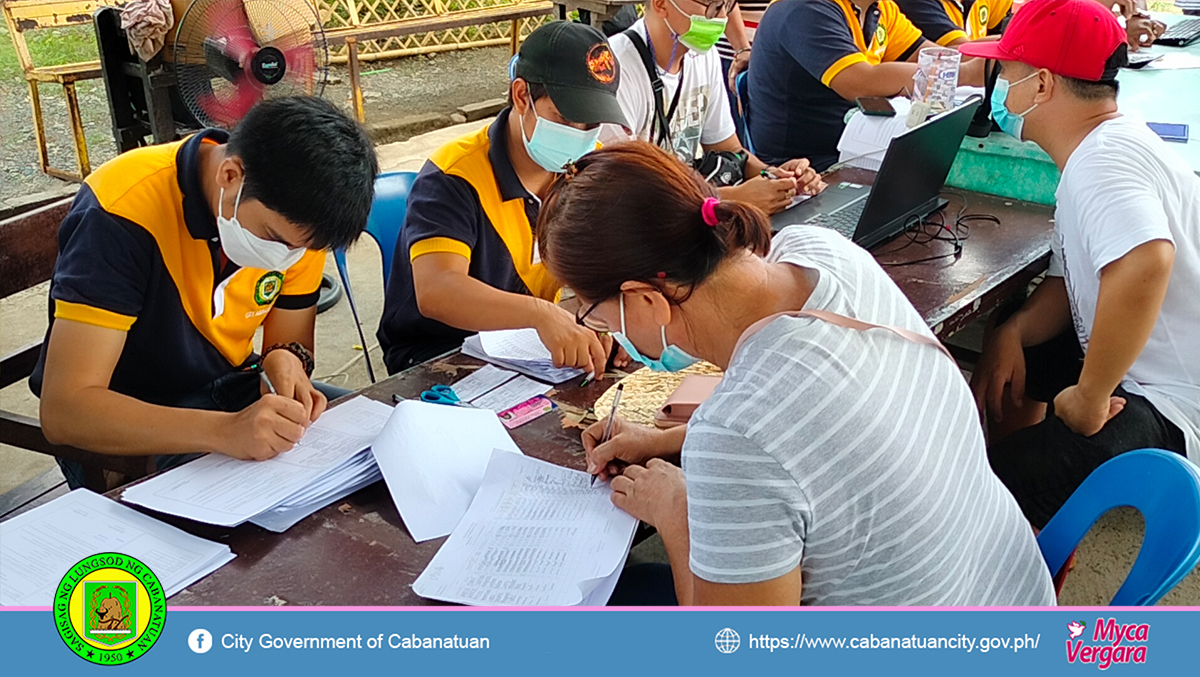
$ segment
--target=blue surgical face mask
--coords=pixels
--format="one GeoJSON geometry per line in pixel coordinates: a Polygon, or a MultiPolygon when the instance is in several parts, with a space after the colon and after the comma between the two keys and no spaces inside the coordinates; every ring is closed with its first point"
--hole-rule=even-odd
{"type": "Polygon", "coordinates": [[[596,148],[600,132],[599,126],[592,130],[586,131],[541,118],[531,104],[530,108],[536,120],[535,129],[531,137],[526,136],[523,123],[521,127],[522,137],[527,151],[532,159],[540,166],[552,173],[561,173],[565,166],[576,161],[596,148]]]}
{"type": "Polygon", "coordinates": [[[1024,140],[1022,134],[1025,116],[1037,107],[1037,102],[1025,111],[1019,114],[1010,112],[1006,105],[1009,92],[1012,87],[1022,83],[1036,76],[1039,72],[1035,71],[1027,77],[1012,83],[1003,78],[997,78],[990,101],[992,118],[1003,131],[1020,140],[1024,140]]]}
{"type": "Polygon", "coordinates": [[[673,344],[668,345],[665,336],[665,325],[661,329],[661,334],[663,346],[662,353],[658,359],[652,359],[642,355],[626,336],[625,310],[623,300],[623,293],[620,297],[621,332],[613,332],[613,337],[632,359],[655,371],[662,372],[678,372],[696,363],[699,359],[688,354],[673,344]]]}

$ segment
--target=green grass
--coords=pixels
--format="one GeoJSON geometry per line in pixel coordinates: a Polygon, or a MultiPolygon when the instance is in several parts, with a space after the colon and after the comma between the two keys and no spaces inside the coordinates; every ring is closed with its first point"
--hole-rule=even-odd
{"type": "MultiPolygon", "coordinates": [[[[32,31],[25,34],[31,55],[34,64],[43,66],[90,61],[98,58],[98,54],[94,30],[90,25],[32,31]]],[[[17,59],[15,49],[6,27],[0,22],[0,84],[19,85],[22,81],[22,71],[17,59]]]]}

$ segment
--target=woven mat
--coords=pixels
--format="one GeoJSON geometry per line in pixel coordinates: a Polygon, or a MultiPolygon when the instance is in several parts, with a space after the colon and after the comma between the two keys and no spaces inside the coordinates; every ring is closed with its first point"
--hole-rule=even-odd
{"type": "MultiPolygon", "coordinates": [[[[626,421],[643,425],[653,426],[655,416],[669,397],[678,387],[687,375],[694,374],[723,376],[723,371],[714,365],[706,362],[700,362],[680,372],[655,372],[645,367],[617,382],[625,385],[619,408],[618,415],[626,421]]],[[[597,418],[602,420],[609,415],[616,392],[615,385],[601,395],[594,405],[594,411],[597,418]]]]}

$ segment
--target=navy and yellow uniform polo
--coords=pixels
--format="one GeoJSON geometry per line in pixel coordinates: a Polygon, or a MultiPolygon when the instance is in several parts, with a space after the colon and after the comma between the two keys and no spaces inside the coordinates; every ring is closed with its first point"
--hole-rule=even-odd
{"type": "Polygon", "coordinates": [[[453,253],[469,260],[468,275],[500,290],[554,301],[561,287],[538,259],[534,228],[541,203],[524,188],[511,163],[506,145],[509,110],[502,111],[491,126],[463,137],[439,149],[428,159],[412,186],[386,292],[385,305],[378,334],[389,374],[456,348],[471,333],[423,316],[419,311],[413,281],[412,260],[430,253],[453,253]]]}
{"type": "MultiPolygon", "coordinates": [[[[201,144],[226,142],[227,133],[210,129],[181,142],[133,150],[107,162],[85,180],[58,232],[59,254],[50,286],[50,321],[67,320],[128,332],[110,383],[111,390],[151,403],[169,406],[205,388],[220,377],[248,365],[253,358],[253,336],[272,308],[304,309],[317,303],[325,252],[309,251],[287,272],[242,268],[226,260],[220,248],[216,223],[201,185],[198,160],[201,144]]],[[[33,392],[40,395],[45,359],[45,348],[30,381],[33,392]]]]}
{"type": "Polygon", "coordinates": [[[819,171],[837,162],[837,144],[844,128],[843,116],[855,104],[840,97],[829,85],[836,76],[853,64],[906,61],[920,46],[924,37],[891,0],[882,0],[870,6],[864,16],[850,0],[779,0],[769,7],[757,29],[749,74],[750,113],[749,130],[758,157],[773,165],[795,158],[808,158],[819,171]]]}
{"type": "Polygon", "coordinates": [[[1013,0],[918,0],[895,0],[901,10],[924,35],[928,39],[944,46],[956,40],[978,40],[987,36],[1000,34],[1003,23],[1012,10],[1013,0]]]}

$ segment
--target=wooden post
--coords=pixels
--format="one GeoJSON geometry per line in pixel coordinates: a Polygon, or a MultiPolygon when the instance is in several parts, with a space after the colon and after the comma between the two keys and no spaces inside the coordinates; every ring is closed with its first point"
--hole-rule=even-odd
{"type": "Polygon", "coordinates": [[[76,88],[75,81],[63,82],[64,93],[68,109],[77,158],[79,173],[79,181],[87,177],[90,173],[90,162],[76,88]]]}
{"type": "Polygon", "coordinates": [[[356,119],[361,123],[365,123],[365,114],[363,96],[361,88],[360,67],[358,56],[357,38],[352,36],[345,39],[348,51],[348,60],[351,91],[351,103],[356,119]]]}
{"type": "Polygon", "coordinates": [[[521,19],[514,19],[512,22],[511,37],[510,35],[511,43],[511,56],[516,56],[519,50],[520,44],[520,39],[521,19]]]}

